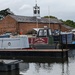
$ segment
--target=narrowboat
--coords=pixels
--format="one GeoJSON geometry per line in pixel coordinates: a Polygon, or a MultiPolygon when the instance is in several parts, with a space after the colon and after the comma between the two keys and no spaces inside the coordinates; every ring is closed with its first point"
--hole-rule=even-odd
{"type": "Polygon", "coordinates": [[[14,36],[10,35],[10,36],[5,35],[1,35],[0,38],[0,49],[22,49],[29,48],[29,43],[27,35],[18,35],[14,36]]]}

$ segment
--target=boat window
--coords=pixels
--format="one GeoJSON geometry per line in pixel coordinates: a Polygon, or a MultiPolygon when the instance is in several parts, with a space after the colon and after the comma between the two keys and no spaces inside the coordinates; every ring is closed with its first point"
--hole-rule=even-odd
{"type": "Polygon", "coordinates": [[[39,32],[39,36],[43,36],[43,30],[40,30],[39,32]]]}
{"type": "Polygon", "coordinates": [[[73,38],[72,38],[74,42],[75,40],[75,34],[73,34],[73,38]]]}
{"type": "Polygon", "coordinates": [[[51,35],[51,29],[49,29],[49,35],[51,35]]]}
{"type": "Polygon", "coordinates": [[[44,36],[47,36],[47,30],[44,30],[44,36]]]}

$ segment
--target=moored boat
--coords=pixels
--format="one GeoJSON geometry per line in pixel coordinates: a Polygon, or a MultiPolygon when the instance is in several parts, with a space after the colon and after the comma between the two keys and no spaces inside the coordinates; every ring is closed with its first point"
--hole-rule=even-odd
{"type": "Polygon", "coordinates": [[[29,48],[29,44],[27,35],[19,35],[15,36],[5,37],[4,36],[1,38],[0,39],[0,49],[18,49],[29,48]],[[3,37],[4,37],[4,38],[3,39],[3,37]]]}
{"type": "Polygon", "coordinates": [[[27,38],[29,39],[29,43],[32,48],[41,49],[55,49],[56,48],[56,44],[54,43],[54,39],[53,38],[51,29],[46,27],[47,28],[40,28],[35,38],[34,36],[32,37],[27,38]]]}
{"type": "Polygon", "coordinates": [[[69,48],[67,49],[73,48],[74,50],[75,46],[75,34],[74,34],[71,32],[63,32],[59,31],[56,33],[52,33],[52,30],[49,28],[40,28],[39,31],[38,31],[36,36],[34,38],[34,36],[27,38],[29,39],[29,43],[30,47],[37,49],[64,49],[69,48]]]}

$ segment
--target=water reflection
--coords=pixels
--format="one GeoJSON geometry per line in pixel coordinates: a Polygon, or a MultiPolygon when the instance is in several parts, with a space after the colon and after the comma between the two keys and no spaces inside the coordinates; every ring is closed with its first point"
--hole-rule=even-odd
{"type": "MultiPolygon", "coordinates": [[[[36,62],[30,62],[27,64],[30,66],[28,66],[26,71],[26,67],[25,70],[20,71],[20,74],[25,75],[66,75],[64,74],[69,75],[68,72],[68,61],[67,61],[63,59],[63,61],[61,57],[60,61],[59,59],[53,59],[51,61],[51,58],[49,62],[41,62],[43,63],[39,62],[34,63],[36,62]],[[59,60],[57,61],[55,60],[59,60]]],[[[45,60],[45,59],[44,58],[44,60],[45,60]]],[[[41,61],[42,61],[42,60],[41,59],[41,61]]],[[[24,62],[25,62],[25,61],[24,60],[24,62]]]]}
{"type": "MultiPolygon", "coordinates": [[[[62,65],[61,63],[60,65],[55,63],[50,65],[51,64],[44,63],[40,63],[34,64],[36,63],[30,63],[29,65],[29,69],[26,71],[20,71],[20,74],[25,75],[65,75],[65,72],[64,69],[65,71],[64,64],[62,65]]],[[[67,74],[66,73],[66,75],[67,75],[67,74]]]]}
{"type": "Polygon", "coordinates": [[[20,63],[19,67],[20,67],[19,71],[6,72],[4,73],[5,72],[0,72],[0,75],[21,75],[19,74],[24,75],[74,75],[75,73],[75,50],[71,50],[73,51],[69,51],[69,55],[68,60],[64,58],[65,59],[59,58],[53,58],[45,57],[47,58],[42,57],[42,58],[37,57],[36,59],[36,57],[30,58],[32,57],[24,58],[25,57],[21,58],[25,61],[22,63],[20,63]]]}
{"type": "Polygon", "coordinates": [[[38,74],[42,68],[42,70],[50,71],[52,69],[52,65],[49,64],[51,63],[36,63],[35,65],[34,63],[35,69],[35,70],[38,74]]]}
{"type": "Polygon", "coordinates": [[[20,69],[18,70],[26,72],[29,68],[29,63],[26,63],[24,62],[19,64],[20,69]]]}

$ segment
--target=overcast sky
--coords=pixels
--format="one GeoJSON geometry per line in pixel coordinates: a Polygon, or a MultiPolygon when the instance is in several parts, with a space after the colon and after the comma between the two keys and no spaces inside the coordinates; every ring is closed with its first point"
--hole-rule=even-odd
{"type": "MultiPolygon", "coordinates": [[[[39,5],[40,7],[41,14],[40,15],[42,16],[51,15],[55,16],[60,19],[66,20],[69,19],[75,21],[75,0],[37,0],[38,7],[39,5]]],[[[5,8],[10,8],[12,12],[16,14],[17,15],[29,16],[33,16],[33,7],[35,4],[35,0],[0,0],[0,10],[7,9],[5,8]]]]}

